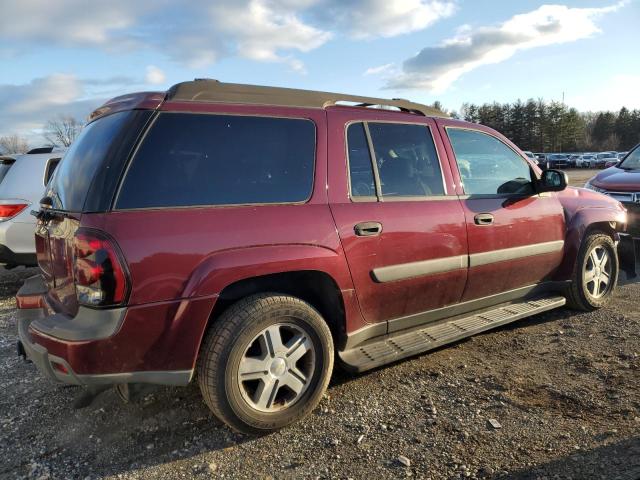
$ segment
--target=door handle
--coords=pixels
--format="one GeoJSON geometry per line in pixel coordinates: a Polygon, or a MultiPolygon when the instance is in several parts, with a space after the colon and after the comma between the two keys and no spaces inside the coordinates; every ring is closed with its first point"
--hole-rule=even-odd
{"type": "Polygon", "coordinates": [[[378,222],[362,222],[355,225],[354,228],[355,234],[358,236],[374,236],[379,235],[382,231],[382,224],[378,222]]]}
{"type": "Polygon", "coordinates": [[[480,213],[474,216],[474,220],[475,224],[480,225],[489,225],[493,224],[494,218],[493,214],[487,213],[480,213]]]}

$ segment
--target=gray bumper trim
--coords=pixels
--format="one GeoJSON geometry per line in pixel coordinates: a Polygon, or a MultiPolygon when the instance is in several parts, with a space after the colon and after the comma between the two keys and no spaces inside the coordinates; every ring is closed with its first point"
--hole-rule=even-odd
{"type": "Polygon", "coordinates": [[[31,342],[28,330],[31,323],[46,317],[43,309],[20,309],[18,313],[17,321],[19,338],[27,356],[44,376],[51,380],[62,383],[91,386],[96,385],[105,385],[127,383],[146,383],[173,386],[185,386],[189,384],[193,376],[194,370],[164,371],[146,371],[100,374],[76,374],[66,360],[50,354],[43,346],[31,342]],[[68,373],[54,369],[52,364],[62,365],[68,373]]]}
{"type": "Polygon", "coordinates": [[[93,309],[80,306],[76,316],[72,317],[59,313],[49,316],[43,316],[34,321],[33,327],[37,330],[50,336],[64,340],[71,341],[78,341],[97,340],[107,338],[115,334],[119,329],[126,312],[126,307],[104,310],[93,309]]]}

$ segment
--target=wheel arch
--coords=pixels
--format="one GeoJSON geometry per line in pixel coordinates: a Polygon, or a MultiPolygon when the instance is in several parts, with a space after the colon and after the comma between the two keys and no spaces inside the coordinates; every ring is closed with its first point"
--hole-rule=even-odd
{"type": "Polygon", "coordinates": [[[616,210],[600,208],[596,209],[590,209],[586,208],[576,212],[568,223],[567,232],[565,238],[565,253],[563,261],[557,271],[554,280],[565,280],[570,279],[575,265],[580,247],[585,237],[595,231],[601,231],[611,237],[615,243],[618,239],[618,233],[623,222],[621,223],[620,212],[616,210]]]}

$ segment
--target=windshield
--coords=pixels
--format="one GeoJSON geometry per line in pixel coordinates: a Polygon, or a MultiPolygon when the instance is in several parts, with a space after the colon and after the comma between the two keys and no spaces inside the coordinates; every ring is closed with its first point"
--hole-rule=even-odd
{"type": "Polygon", "coordinates": [[[640,169],[640,146],[639,146],[629,153],[619,166],[625,169],[634,169],[632,170],[640,169]]]}
{"type": "Polygon", "coordinates": [[[81,212],[83,208],[90,186],[96,172],[100,167],[107,154],[113,140],[121,130],[130,111],[122,111],[97,120],[85,127],[66,153],[50,183],[47,194],[53,201],[53,208],[73,212],[81,212]]]}

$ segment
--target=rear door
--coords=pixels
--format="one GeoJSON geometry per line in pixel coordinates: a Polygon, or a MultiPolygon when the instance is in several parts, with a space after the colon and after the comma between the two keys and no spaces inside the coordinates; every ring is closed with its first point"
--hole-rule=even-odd
{"type": "Polygon", "coordinates": [[[422,117],[407,119],[407,115],[373,110],[328,108],[329,135],[329,196],[332,211],[347,258],[363,315],[368,323],[379,325],[382,333],[386,328],[386,321],[395,320],[389,323],[389,330],[405,328],[423,321],[421,313],[458,302],[462,296],[467,274],[467,248],[464,214],[453,188],[452,178],[447,164],[441,166],[439,158],[446,158],[433,121],[422,117]]]}
{"type": "Polygon", "coordinates": [[[467,285],[464,292],[463,301],[476,299],[536,284],[548,279],[559,265],[563,257],[565,224],[562,206],[553,193],[535,194],[532,183],[535,173],[528,162],[515,146],[488,128],[438,119],[439,129],[445,141],[455,180],[459,187],[460,197],[466,221],[469,246],[469,271],[467,285]]]}

